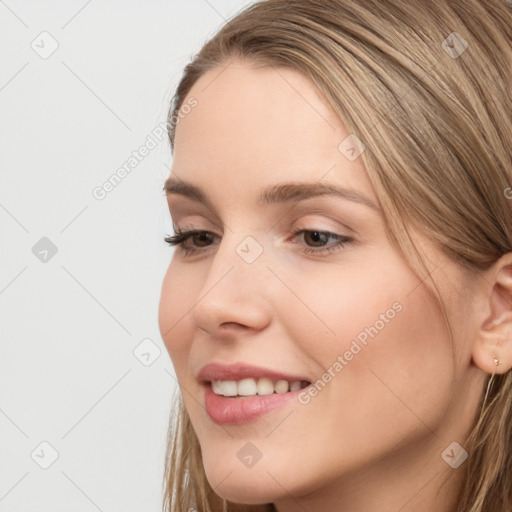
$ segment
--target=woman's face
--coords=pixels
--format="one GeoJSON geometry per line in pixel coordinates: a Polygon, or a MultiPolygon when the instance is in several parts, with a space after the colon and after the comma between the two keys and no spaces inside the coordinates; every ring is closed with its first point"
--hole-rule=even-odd
{"type": "Polygon", "coordinates": [[[183,398],[202,449],[203,461],[208,480],[218,494],[239,503],[294,503],[290,496],[320,498],[336,488],[346,501],[372,498],[367,486],[391,487],[400,475],[412,483],[403,498],[403,505],[438,472],[453,471],[440,455],[453,441],[461,441],[475,409],[459,396],[471,388],[468,306],[458,292],[461,286],[470,286],[459,269],[416,232],[415,239],[431,265],[430,280],[435,277],[446,300],[455,335],[453,348],[442,315],[423,280],[415,276],[387,238],[378,205],[356,142],[311,82],[297,71],[281,68],[258,68],[234,60],[229,66],[208,71],[196,83],[184,103],[195,104],[178,122],[171,179],[199,188],[206,201],[169,187],[168,202],[175,229],[209,232],[189,238],[174,253],[163,283],[159,315],[160,329],[180,383],[183,398]],[[253,393],[254,384],[244,379],[266,375],[275,383],[277,374],[313,383],[283,399],[282,392],[259,397],[218,397],[198,374],[208,363],[252,365],[264,370],[258,373],[250,369],[234,380],[228,373],[215,375],[221,380],[245,382],[220,386],[221,392],[253,393]],[[341,194],[314,195],[320,186],[342,188],[341,194]],[[292,183],[303,188],[287,188],[292,183]]]}

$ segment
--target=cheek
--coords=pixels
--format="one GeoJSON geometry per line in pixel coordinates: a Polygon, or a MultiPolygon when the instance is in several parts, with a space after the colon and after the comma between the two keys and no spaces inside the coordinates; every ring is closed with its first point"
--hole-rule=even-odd
{"type": "Polygon", "coordinates": [[[193,288],[189,282],[189,277],[182,272],[177,272],[175,263],[171,261],[163,281],[159,305],[158,320],[161,336],[177,373],[181,372],[183,366],[186,362],[186,358],[190,349],[191,329],[190,315],[192,307],[196,301],[195,296],[192,292],[193,288]]]}
{"type": "Polygon", "coordinates": [[[361,438],[380,440],[384,437],[424,428],[423,423],[434,426],[440,420],[450,398],[450,386],[453,375],[452,360],[452,347],[441,310],[425,286],[412,274],[390,261],[383,261],[381,268],[388,269],[386,273],[355,267],[334,277],[331,269],[328,275],[317,273],[314,280],[295,280],[295,293],[305,302],[291,301],[285,310],[291,338],[300,341],[300,348],[306,354],[311,369],[320,381],[318,395],[311,398],[311,408],[317,408],[318,413],[328,404],[339,404],[338,410],[332,412],[332,424],[342,426],[354,439],[361,438]],[[367,420],[374,416],[383,420],[367,420]]]}
{"type": "MultiPolygon", "coordinates": [[[[353,346],[356,353],[358,344],[362,353],[371,346],[375,355],[385,359],[405,359],[412,361],[432,357],[437,358],[440,353],[451,353],[451,346],[440,308],[423,283],[400,261],[383,254],[375,266],[364,260],[348,262],[341,266],[338,273],[331,266],[318,269],[312,275],[305,268],[302,274],[308,278],[302,278],[283,272],[283,280],[292,284],[295,297],[291,294],[277,306],[281,322],[290,328],[290,338],[316,359],[324,355],[342,354],[353,346]]],[[[322,357],[323,366],[329,361],[322,357]]]]}
{"type": "Polygon", "coordinates": [[[278,310],[280,321],[289,328],[289,335],[308,356],[323,368],[334,362],[337,356],[349,351],[348,358],[353,359],[355,353],[361,354],[371,345],[390,346],[393,342],[383,343],[386,338],[395,338],[397,342],[403,343],[402,338],[411,338],[407,344],[415,343],[418,337],[418,331],[415,327],[422,316],[429,317],[426,321],[431,323],[434,306],[418,293],[410,292],[419,285],[417,278],[406,271],[390,258],[382,258],[377,266],[363,260],[345,262],[337,271],[330,266],[316,268],[314,274],[302,268],[302,279],[288,269],[282,271],[283,281],[293,284],[294,296],[283,297],[278,310]]]}
{"type": "Polygon", "coordinates": [[[423,286],[410,294],[400,298],[402,309],[375,337],[368,342],[368,362],[377,377],[381,377],[383,387],[387,382],[395,390],[410,399],[409,403],[423,407],[432,396],[439,392],[449,383],[452,376],[452,346],[442,313],[437,304],[423,286]]]}

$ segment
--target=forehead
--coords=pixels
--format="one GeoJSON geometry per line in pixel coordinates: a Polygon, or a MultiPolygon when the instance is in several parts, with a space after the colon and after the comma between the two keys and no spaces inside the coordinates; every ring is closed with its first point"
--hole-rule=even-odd
{"type": "MultiPolygon", "coordinates": [[[[328,175],[331,180],[343,176],[342,184],[356,186],[358,181],[367,180],[362,158],[351,161],[339,150],[339,146],[350,134],[330,105],[310,79],[298,71],[287,68],[256,65],[249,62],[229,61],[222,66],[210,70],[200,77],[184,100],[184,104],[193,97],[198,105],[177,122],[173,168],[178,175],[188,180],[199,182],[215,177],[221,182],[233,182],[239,180],[247,185],[257,186],[263,182],[277,182],[284,179],[317,181],[328,175]]],[[[358,183],[366,189],[370,183],[358,183]]]]}

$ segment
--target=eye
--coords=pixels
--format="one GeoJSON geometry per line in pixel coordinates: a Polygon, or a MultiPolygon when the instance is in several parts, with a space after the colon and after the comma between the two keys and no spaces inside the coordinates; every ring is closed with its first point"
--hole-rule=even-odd
{"type": "MultiPolygon", "coordinates": [[[[292,234],[296,239],[300,234],[307,245],[300,250],[307,254],[330,254],[343,248],[353,242],[352,238],[326,231],[301,229],[293,232],[292,234]],[[333,239],[334,243],[328,243],[329,239],[333,239]]],[[[198,230],[181,230],[177,229],[175,234],[167,237],[163,240],[172,246],[179,246],[185,255],[189,255],[206,250],[218,237],[211,232],[198,230]],[[186,244],[189,240],[192,242],[191,246],[186,244]]]]}
{"type": "Polygon", "coordinates": [[[293,232],[294,236],[304,234],[303,239],[307,242],[311,242],[319,245],[307,246],[302,249],[303,253],[312,254],[332,253],[342,249],[344,247],[353,242],[352,238],[325,231],[301,229],[293,232]],[[329,244],[327,239],[332,239],[337,240],[333,243],[329,244]]]}
{"type": "Polygon", "coordinates": [[[199,241],[198,247],[208,247],[208,242],[217,236],[208,231],[192,230],[183,230],[177,229],[175,234],[164,238],[164,241],[173,246],[180,246],[181,250],[183,250],[185,254],[190,254],[199,251],[196,247],[189,247],[184,243],[191,239],[195,241],[199,241]]]}

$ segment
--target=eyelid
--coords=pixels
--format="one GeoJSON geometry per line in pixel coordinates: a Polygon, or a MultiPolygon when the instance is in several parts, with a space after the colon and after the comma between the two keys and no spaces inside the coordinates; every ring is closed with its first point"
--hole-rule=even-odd
{"type": "Polygon", "coordinates": [[[171,200],[168,199],[168,207],[170,215],[172,219],[185,219],[191,217],[198,217],[204,219],[211,224],[215,226],[222,226],[222,219],[218,216],[205,205],[189,199],[185,197],[183,202],[180,202],[181,196],[168,196],[168,198],[172,197],[176,197],[177,201],[171,200]]]}
{"type": "Polygon", "coordinates": [[[331,216],[326,216],[325,212],[317,215],[322,219],[310,219],[308,214],[300,217],[292,223],[294,230],[301,229],[309,230],[314,229],[321,231],[327,231],[336,234],[345,235],[353,238],[357,236],[356,231],[351,228],[346,224],[338,220],[334,220],[331,216]],[[336,226],[329,226],[332,222],[336,226]]]}
{"type": "MultiPolygon", "coordinates": [[[[343,218],[351,218],[352,213],[346,214],[346,207],[342,208],[335,198],[321,196],[307,199],[293,205],[277,205],[275,206],[286,207],[285,213],[276,221],[269,221],[274,230],[281,222],[293,222],[303,217],[314,216],[318,216],[326,218],[352,233],[357,234],[351,227],[340,220],[343,218]]],[[[183,219],[196,217],[203,219],[211,225],[222,230],[223,220],[205,206],[199,203],[191,201],[185,198],[186,200],[183,205],[173,207],[169,202],[169,209],[172,218],[178,218],[183,219]],[[172,214],[172,210],[176,210],[174,216],[172,214]]],[[[265,211],[271,211],[273,206],[269,206],[265,211]]]]}
{"type": "MultiPolygon", "coordinates": [[[[315,230],[321,231],[348,237],[355,239],[359,238],[359,234],[347,224],[341,221],[341,216],[336,214],[332,209],[315,205],[313,207],[305,205],[299,205],[288,212],[276,222],[273,220],[269,222],[270,227],[263,233],[276,232],[280,230],[286,234],[301,229],[308,231],[315,230]]],[[[208,231],[217,236],[223,236],[225,231],[222,222],[216,223],[217,218],[212,219],[207,216],[196,213],[181,216],[179,223],[181,231],[208,231]]],[[[178,230],[177,222],[173,222],[173,228],[175,232],[178,230]]]]}
{"type": "Polygon", "coordinates": [[[178,221],[172,221],[172,225],[175,232],[179,229],[179,230],[184,231],[218,231],[222,234],[224,233],[224,229],[219,229],[217,225],[206,217],[199,215],[187,215],[189,216],[184,216],[178,221]],[[177,224],[182,224],[179,228],[177,224]]]}

